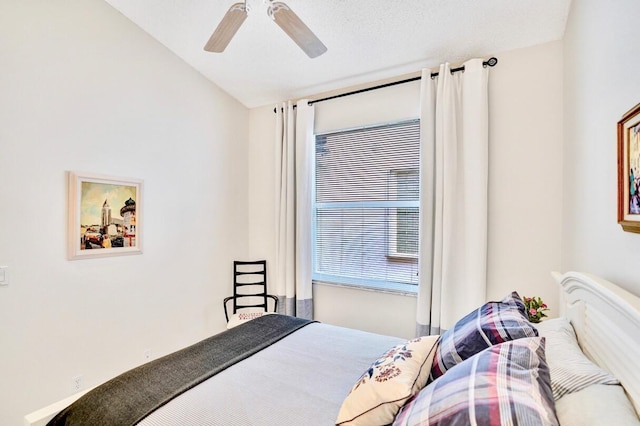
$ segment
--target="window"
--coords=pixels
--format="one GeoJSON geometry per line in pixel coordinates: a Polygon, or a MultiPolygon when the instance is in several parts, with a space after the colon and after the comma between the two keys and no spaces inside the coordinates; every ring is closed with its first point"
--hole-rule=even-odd
{"type": "MultiPolygon", "coordinates": [[[[390,216],[388,221],[389,229],[389,255],[398,258],[417,258],[418,252],[418,228],[419,212],[418,207],[406,207],[402,208],[389,209],[390,216]]],[[[419,169],[390,170],[389,185],[389,191],[392,199],[419,202],[419,169]]]]}
{"type": "Polygon", "coordinates": [[[419,165],[419,120],[316,135],[316,163],[315,192],[313,209],[314,231],[313,276],[314,280],[379,288],[415,291],[418,279],[419,165]]]}

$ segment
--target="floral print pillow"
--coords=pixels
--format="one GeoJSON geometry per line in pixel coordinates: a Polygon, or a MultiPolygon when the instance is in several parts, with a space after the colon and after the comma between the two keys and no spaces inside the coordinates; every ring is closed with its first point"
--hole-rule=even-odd
{"type": "Polygon", "coordinates": [[[390,424],[405,401],[418,392],[424,387],[427,381],[439,336],[427,336],[417,338],[391,348],[371,365],[356,382],[343,404],[336,421],[336,425],[383,425],[390,424]]]}

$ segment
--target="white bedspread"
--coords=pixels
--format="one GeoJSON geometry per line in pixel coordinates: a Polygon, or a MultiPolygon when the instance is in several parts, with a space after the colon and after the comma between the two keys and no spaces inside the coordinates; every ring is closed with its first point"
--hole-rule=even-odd
{"type": "Polygon", "coordinates": [[[141,426],[177,425],[258,426],[316,426],[333,426],[342,402],[355,382],[371,363],[391,347],[406,340],[318,323],[313,323],[247,359],[238,363],[171,401],[140,422],[141,426]]]}

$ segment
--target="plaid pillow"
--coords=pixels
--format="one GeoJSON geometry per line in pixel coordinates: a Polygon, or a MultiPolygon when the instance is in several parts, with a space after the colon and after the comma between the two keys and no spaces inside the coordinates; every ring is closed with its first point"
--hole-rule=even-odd
{"type": "Polygon", "coordinates": [[[395,426],[424,425],[439,426],[452,425],[558,425],[550,382],[549,369],[545,359],[544,348],[544,338],[534,337],[515,340],[493,346],[453,367],[444,375],[427,386],[417,395],[407,402],[398,414],[393,424],[395,426]]]}
{"type": "Polygon", "coordinates": [[[436,352],[429,380],[434,380],[444,374],[448,369],[487,348],[500,343],[526,337],[534,337],[538,335],[537,331],[529,321],[524,303],[517,293],[513,292],[502,300],[488,302],[476,310],[470,313],[461,319],[449,330],[442,334],[441,340],[436,352]]]}

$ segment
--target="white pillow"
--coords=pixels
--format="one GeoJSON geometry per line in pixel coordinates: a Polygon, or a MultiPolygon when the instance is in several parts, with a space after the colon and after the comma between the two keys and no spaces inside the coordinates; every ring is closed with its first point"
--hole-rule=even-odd
{"type": "Polygon", "coordinates": [[[391,424],[400,409],[408,399],[420,391],[426,384],[433,360],[439,336],[424,336],[393,347],[372,364],[357,381],[344,401],[335,424],[343,426],[366,426],[391,424]]]}
{"type": "Polygon", "coordinates": [[[561,426],[599,426],[603,425],[628,426],[640,426],[640,421],[636,415],[635,411],[627,397],[621,385],[592,385],[580,391],[565,395],[562,399],[556,402],[556,413],[561,426]]]}
{"type": "Polygon", "coordinates": [[[231,315],[227,324],[227,329],[233,328],[241,324],[264,315],[275,314],[272,312],[266,312],[261,308],[248,308],[239,310],[236,314],[231,315]]]}
{"type": "Polygon", "coordinates": [[[579,391],[593,384],[600,384],[617,385],[620,381],[588,359],[581,350],[573,329],[567,318],[561,318],[549,319],[535,325],[540,335],[546,338],[546,357],[550,370],[552,390],[556,401],[567,394],[579,391]]]}

